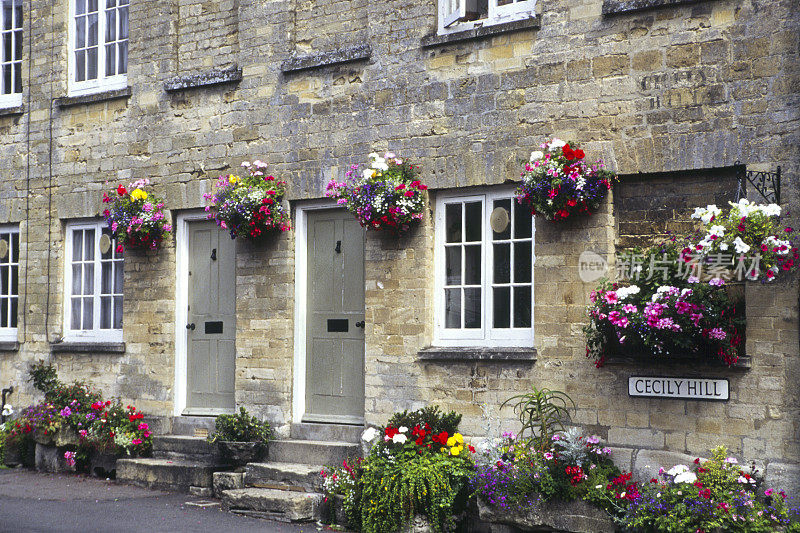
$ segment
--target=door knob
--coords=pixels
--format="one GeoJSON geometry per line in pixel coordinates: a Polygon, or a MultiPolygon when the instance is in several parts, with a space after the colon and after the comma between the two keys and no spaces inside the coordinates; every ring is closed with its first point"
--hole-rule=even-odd
{"type": "Polygon", "coordinates": [[[355,324],[356,327],[364,328],[365,326],[365,321],[357,321],[355,324]]]}
{"type": "Polygon", "coordinates": [[[195,330],[195,324],[193,323],[189,323],[191,324],[187,324],[186,327],[187,330],[195,330]]]}

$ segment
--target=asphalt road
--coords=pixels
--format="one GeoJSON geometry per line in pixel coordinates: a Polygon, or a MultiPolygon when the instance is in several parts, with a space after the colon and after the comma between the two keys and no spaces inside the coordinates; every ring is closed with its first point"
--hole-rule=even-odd
{"type": "Polygon", "coordinates": [[[248,533],[252,532],[299,533],[317,533],[316,524],[295,525],[243,517],[224,512],[214,500],[117,484],[113,482],[72,475],[44,474],[22,469],[1,469],[0,474],[0,532],[19,533],[160,533],[183,532],[248,533]],[[213,505],[197,506],[192,504],[205,505],[204,501],[213,505]]]}

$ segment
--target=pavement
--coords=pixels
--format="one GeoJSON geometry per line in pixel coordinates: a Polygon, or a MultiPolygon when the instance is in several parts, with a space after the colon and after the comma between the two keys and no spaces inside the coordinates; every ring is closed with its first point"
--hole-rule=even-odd
{"type": "Polygon", "coordinates": [[[0,533],[163,533],[182,532],[249,533],[253,532],[298,533],[317,533],[317,524],[287,524],[235,515],[222,510],[217,500],[152,490],[120,484],[110,481],[69,474],[46,474],[24,469],[0,469],[0,533]]]}

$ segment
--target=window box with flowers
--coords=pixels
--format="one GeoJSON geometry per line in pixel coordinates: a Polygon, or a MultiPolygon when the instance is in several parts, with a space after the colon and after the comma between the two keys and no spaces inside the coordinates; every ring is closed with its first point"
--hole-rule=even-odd
{"type": "Polygon", "coordinates": [[[557,221],[564,220],[578,214],[590,214],[601,206],[616,177],[614,173],[606,169],[601,159],[591,164],[584,161],[585,153],[574,143],[568,143],[555,138],[550,141],[543,143],[538,150],[531,153],[530,159],[521,175],[522,183],[516,192],[518,202],[527,205],[533,215],[542,215],[546,220],[557,221]]]}
{"type": "Polygon", "coordinates": [[[217,181],[213,192],[204,194],[204,198],[211,201],[211,205],[206,207],[209,219],[215,220],[218,226],[229,231],[232,238],[256,239],[276,231],[285,232],[291,229],[289,216],[282,202],[286,189],[286,182],[278,179],[266,172],[267,165],[258,159],[251,163],[246,161],[241,164],[248,174],[240,177],[233,174],[220,176],[217,181]]]}
{"type": "Polygon", "coordinates": [[[399,234],[409,230],[412,225],[423,218],[426,205],[425,192],[428,188],[418,179],[418,167],[388,151],[383,157],[374,152],[369,155],[371,160],[370,167],[364,169],[358,178],[358,165],[352,165],[346,174],[346,180],[341,183],[332,178],[327,186],[326,195],[336,199],[338,203],[354,214],[363,227],[378,230],[389,230],[399,234]]]}

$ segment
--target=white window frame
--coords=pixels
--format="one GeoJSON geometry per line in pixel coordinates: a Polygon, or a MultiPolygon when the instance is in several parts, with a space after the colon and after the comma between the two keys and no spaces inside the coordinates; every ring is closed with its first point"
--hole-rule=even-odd
{"type": "MultiPolygon", "coordinates": [[[[17,291],[16,295],[11,294],[11,272],[9,269],[9,278],[8,282],[9,292],[8,296],[16,296],[17,300],[17,326],[20,321],[19,295],[20,277],[19,279],[20,264],[19,255],[21,248],[19,241],[19,227],[16,225],[0,225],[0,234],[15,234],[18,243],[17,250],[17,256],[15,261],[10,260],[13,249],[9,242],[9,249],[7,257],[3,259],[3,266],[17,267],[17,291]]],[[[18,339],[18,327],[4,327],[0,326],[0,341],[11,341],[16,342],[18,339]]],[[[0,296],[7,296],[1,294],[0,296]]]]}
{"type": "MultiPolygon", "coordinates": [[[[64,341],[69,342],[123,342],[123,329],[100,329],[101,312],[100,297],[102,278],[101,254],[99,247],[99,240],[106,225],[105,221],[82,221],[78,222],[67,222],[66,227],[64,269],[64,303],[63,307],[64,341]],[[78,330],[71,329],[73,244],[73,230],[95,229],[95,236],[93,312],[93,328],[89,330],[82,329],[78,330]]],[[[111,247],[116,247],[116,242],[112,239],[111,247]]]]}
{"type": "MultiPolygon", "coordinates": [[[[493,318],[492,313],[486,310],[493,310],[492,267],[494,260],[493,233],[489,223],[493,201],[501,199],[510,199],[515,204],[514,189],[505,187],[468,194],[437,194],[435,205],[435,228],[434,267],[435,271],[434,322],[435,320],[433,346],[452,347],[532,347],[534,339],[534,318],[535,282],[534,278],[535,252],[535,224],[531,223],[531,328],[513,328],[513,316],[511,316],[511,328],[492,328],[493,318]],[[481,327],[470,329],[448,329],[444,327],[445,315],[445,205],[449,203],[462,203],[482,201],[481,280],[481,327]]],[[[521,210],[525,207],[517,205],[521,210]]]]}
{"type": "MultiPolygon", "coordinates": [[[[23,2],[20,0],[18,5],[14,5],[18,0],[12,0],[12,28],[9,30],[5,30],[4,9],[3,3],[7,0],[3,0],[0,4],[0,108],[8,108],[17,107],[22,105],[22,96],[21,87],[19,92],[13,91],[9,93],[5,94],[5,81],[3,73],[4,65],[19,65],[20,71],[20,83],[22,79],[22,50],[19,51],[19,59],[16,59],[17,55],[17,43],[13,35],[17,31],[22,32],[22,46],[24,47],[25,38],[24,29],[24,15],[23,2]],[[5,45],[5,34],[12,33],[11,46],[11,61],[4,60],[6,54],[5,45]],[[14,24],[16,17],[14,16],[17,10],[22,11],[22,25],[17,28],[14,24]]],[[[15,77],[12,70],[12,79],[10,83],[15,84],[15,77]]]]}
{"type": "Polygon", "coordinates": [[[486,18],[474,20],[467,20],[467,14],[471,11],[477,11],[477,0],[438,0],[438,35],[467,30],[483,26],[488,26],[535,17],[537,0],[525,0],[513,1],[507,5],[498,5],[498,0],[488,0],[488,12],[486,18]]]}
{"type": "MultiPolygon", "coordinates": [[[[76,0],[66,0],[69,2],[68,41],[68,96],[78,96],[100,92],[126,88],[128,82],[127,73],[105,76],[106,42],[106,20],[107,0],[98,0],[98,66],[97,79],[75,81],[76,69],[75,47],[76,33],[76,0]]],[[[130,22],[130,4],[128,4],[128,19],[130,22]]],[[[130,44],[127,52],[130,53],[130,44]]],[[[128,60],[128,68],[130,64],[128,60]]]]}

